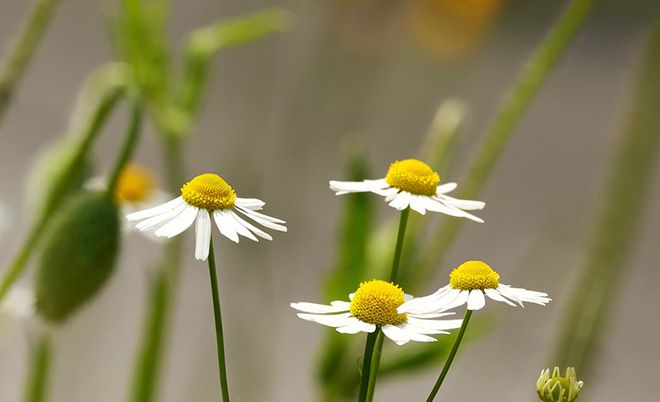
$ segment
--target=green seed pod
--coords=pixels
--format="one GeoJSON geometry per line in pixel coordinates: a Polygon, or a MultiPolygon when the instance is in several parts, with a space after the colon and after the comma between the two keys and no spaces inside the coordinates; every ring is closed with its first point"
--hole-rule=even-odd
{"type": "Polygon", "coordinates": [[[100,289],[112,273],[118,252],[120,227],[117,207],[105,193],[85,193],[68,203],[54,219],[45,237],[43,251],[38,262],[38,271],[36,277],[36,310],[46,320],[57,323],[63,322],[77,309],[92,298],[100,289]]]}

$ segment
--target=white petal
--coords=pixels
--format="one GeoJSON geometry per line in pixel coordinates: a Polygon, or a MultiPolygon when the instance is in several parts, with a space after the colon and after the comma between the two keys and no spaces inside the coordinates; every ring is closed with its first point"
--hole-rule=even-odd
{"type": "Polygon", "coordinates": [[[234,221],[233,227],[237,232],[240,236],[246,237],[254,241],[258,242],[258,240],[246,227],[243,223],[241,223],[245,221],[237,219],[237,215],[233,211],[229,210],[224,210],[223,213],[224,214],[234,221]]]}
{"type": "Polygon", "coordinates": [[[385,179],[379,179],[377,180],[349,181],[330,181],[329,184],[331,190],[336,192],[336,195],[340,195],[349,193],[377,191],[389,187],[385,181],[385,179]]]}
{"type": "Polygon", "coordinates": [[[234,226],[236,225],[235,221],[222,210],[214,210],[213,215],[214,219],[218,228],[223,235],[236,243],[239,243],[239,237],[237,232],[234,226]]]}
{"type": "Polygon", "coordinates": [[[346,302],[332,302],[331,305],[325,305],[313,303],[303,302],[299,303],[291,303],[290,306],[295,309],[301,311],[308,313],[322,314],[329,313],[334,313],[346,311],[350,310],[350,303],[346,303],[348,305],[348,309],[347,306],[343,304],[334,304],[337,303],[344,303],[346,302]]]}
{"type": "Polygon", "coordinates": [[[303,320],[312,321],[322,325],[333,327],[341,327],[352,324],[353,322],[352,318],[350,313],[337,314],[331,315],[308,314],[306,313],[298,313],[297,316],[303,320]]]}
{"type": "Polygon", "coordinates": [[[436,339],[420,332],[414,327],[405,323],[404,323],[396,327],[403,331],[409,339],[414,341],[421,342],[436,342],[436,339]]]}
{"type": "Polygon", "coordinates": [[[396,327],[397,326],[387,324],[381,327],[383,334],[393,341],[398,345],[402,345],[408,343],[410,340],[408,333],[400,328],[396,327]]]}
{"type": "Polygon", "coordinates": [[[426,196],[414,195],[412,195],[410,201],[410,205],[409,205],[411,209],[423,215],[425,215],[426,211],[425,204],[426,206],[426,199],[425,201],[426,196]]]}
{"type": "Polygon", "coordinates": [[[160,226],[173,219],[181,213],[189,205],[184,202],[176,207],[158,215],[148,218],[138,223],[135,228],[142,231],[146,231],[154,229],[160,226]]]}
{"type": "Polygon", "coordinates": [[[196,246],[195,251],[195,259],[204,261],[208,258],[211,238],[211,221],[208,210],[200,209],[197,215],[195,231],[196,246]]]}
{"type": "Polygon", "coordinates": [[[265,204],[265,202],[261,200],[254,198],[238,198],[238,196],[235,200],[235,205],[240,206],[240,207],[252,210],[261,210],[265,204]]]}
{"type": "Polygon", "coordinates": [[[461,319],[443,320],[421,319],[412,317],[407,317],[407,322],[411,325],[418,328],[428,330],[446,330],[459,328],[462,324],[463,320],[461,319]]]}
{"type": "Polygon", "coordinates": [[[375,325],[360,321],[360,320],[354,317],[351,317],[351,323],[347,325],[335,328],[337,332],[349,334],[354,334],[359,332],[363,332],[372,333],[377,329],[375,325]]]}
{"type": "Polygon", "coordinates": [[[389,204],[392,207],[400,211],[404,210],[410,205],[410,201],[412,197],[411,193],[403,191],[400,191],[389,204]]]}
{"type": "Polygon", "coordinates": [[[474,290],[470,291],[467,304],[467,309],[472,310],[478,310],[482,309],[485,305],[485,298],[483,293],[479,288],[474,290]]]}
{"type": "Polygon", "coordinates": [[[177,198],[159,206],[141,211],[135,212],[128,215],[126,217],[127,220],[132,221],[140,220],[155,216],[168,211],[168,210],[176,208],[180,203],[185,202],[181,196],[177,198]]]}
{"type": "Polygon", "coordinates": [[[241,225],[260,237],[272,241],[272,236],[251,224],[240,217],[239,215],[232,211],[229,211],[233,218],[241,225]]]}
{"type": "Polygon", "coordinates": [[[346,311],[350,310],[350,302],[342,301],[332,301],[331,304],[331,306],[338,308],[339,308],[346,311]]]}
{"type": "Polygon", "coordinates": [[[468,200],[458,199],[442,194],[438,195],[435,197],[442,199],[446,204],[465,210],[481,210],[486,206],[485,202],[479,201],[468,200]]]}
{"type": "Polygon", "coordinates": [[[276,218],[272,218],[254,211],[243,209],[239,207],[234,208],[239,212],[265,227],[275,230],[286,232],[287,228],[277,222],[286,223],[276,218]]]}
{"type": "Polygon", "coordinates": [[[485,289],[486,296],[495,301],[502,302],[515,307],[516,305],[504,297],[497,291],[493,289],[485,289]]]}
{"type": "Polygon", "coordinates": [[[181,213],[164,225],[155,232],[155,236],[171,238],[181,233],[192,225],[197,215],[198,208],[190,205],[187,205],[181,213]]]}
{"type": "Polygon", "coordinates": [[[442,199],[437,197],[430,198],[432,197],[427,198],[428,202],[426,206],[427,209],[433,211],[443,213],[451,216],[467,218],[476,222],[483,223],[482,219],[466,212],[460,209],[448,204],[442,199]]]}
{"type": "Polygon", "coordinates": [[[436,187],[436,194],[444,194],[452,191],[456,189],[457,187],[457,183],[452,182],[446,183],[445,183],[436,187]]]}

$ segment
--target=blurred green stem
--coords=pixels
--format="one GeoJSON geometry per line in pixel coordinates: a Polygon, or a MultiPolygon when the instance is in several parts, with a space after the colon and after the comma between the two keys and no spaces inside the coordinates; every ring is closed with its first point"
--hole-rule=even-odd
{"type": "MultiPolygon", "coordinates": [[[[27,237],[22,246],[6,270],[0,282],[0,302],[17,279],[18,279],[23,272],[50,219],[55,211],[60,205],[62,200],[68,194],[64,194],[65,188],[65,181],[61,181],[58,188],[54,190],[48,205],[40,216],[36,219],[29,232],[27,237]]],[[[83,159],[88,152],[110,113],[114,108],[119,99],[123,96],[123,91],[118,90],[112,92],[100,102],[93,114],[88,127],[83,135],[83,140],[78,150],[74,162],[70,164],[69,171],[63,176],[69,176],[74,173],[73,169],[80,165],[79,161],[83,159]]]]}
{"type": "Polygon", "coordinates": [[[141,130],[142,117],[143,111],[141,100],[136,97],[132,98],[132,113],[131,120],[127,136],[118,157],[107,187],[107,193],[110,198],[114,198],[115,190],[122,171],[131,158],[138,141],[141,130]]]}
{"type": "Polygon", "coordinates": [[[437,394],[452,364],[459,347],[467,328],[470,318],[472,314],[472,310],[467,309],[465,314],[463,320],[460,330],[444,365],[440,375],[426,401],[427,402],[432,402],[437,394]]]}
{"type": "Polygon", "coordinates": [[[380,329],[378,326],[375,331],[367,335],[363,360],[362,377],[358,397],[358,402],[365,402],[368,400],[369,388],[373,374],[372,371],[372,359],[374,352],[375,343],[380,333],[380,329]]]}
{"type": "Polygon", "coordinates": [[[210,278],[212,294],[214,314],[216,333],[216,341],[218,361],[219,375],[223,402],[230,402],[225,359],[224,340],[221,312],[220,299],[217,276],[215,259],[212,239],[211,238],[208,260],[210,278]]]}
{"type": "MultiPolygon", "coordinates": [[[[583,24],[594,0],[573,0],[559,20],[533,54],[520,74],[518,79],[505,101],[501,110],[492,123],[480,149],[461,184],[461,198],[473,199],[479,196],[496,164],[500,158],[515,130],[542,86],[546,81],[560,57],[562,56],[583,24]]],[[[421,263],[417,270],[417,278],[427,278],[444,256],[455,239],[464,221],[463,219],[451,219],[444,223],[424,251],[421,263]]]]}
{"type": "Polygon", "coordinates": [[[48,382],[48,372],[50,367],[51,355],[51,348],[49,336],[45,333],[39,340],[36,348],[33,353],[29,368],[29,374],[25,384],[23,402],[43,402],[46,400],[45,395],[48,382]]]}
{"type": "Polygon", "coordinates": [[[1,124],[5,112],[16,86],[22,77],[45,31],[50,21],[59,0],[37,0],[30,10],[29,16],[22,29],[17,41],[10,51],[9,56],[7,61],[0,70],[0,122],[1,124]]]}
{"type": "Polygon", "coordinates": [[[660,79],[660,25],[657,25],[651,34],[643,67],[637,85],[637,97],[621,138],[621,145],[612,164],[612,169],[603,197],[604,205],[581,277],[574,287],[552,364],[575,367],[582,377],[587,378],[592,368],[592,361],[602,336],[608,332],[604,328],[610,313],[615,310],[612,306],[621,287],[622,274],[626,267],[626,260],[635,245],[635,237],[642,222],[644,202],[650,194],[652,173],[660,150],[660,79]]]}
{"type": "MultiPolygon", "coordinates": [[[[169,331],[168,325],[171,314],[171,308],[175,294],[177,281],[181,263],[182,248],[181,235],[169,241],[165,246],[163,260],[150,287],[148,309],[140,349],[135,364],[133,383],[129,401],[134,402],[150,402],[156,400],[156,393],[158,382],[159,368],[161,364],[163,352],[169,331]]],[[[184,166],[181,141],[174,136],[163,136],[162,151],[164,157],[168,190],[172,192],[178,191],[184,176],[184,166]]]]}
{"type": "MultiPolygon", "coordinates": [[[[375,385],[380,364],[380,360],[383,346],[384,336],[378,328],[375,332],[375,340],[373,344],[373,350],[370,354],[371,361],[368,380],[368,384],[364,401],[371,402],[375,391],[375,385]]],[[[411,208],[407,208],[401,211],[398,231],[391,271],[389,277],[389,281],[395,284],[397,279],[401,257],[409,214],[411,208]]],[[[366,351],[365,353],[365,362],[366,360],[366,351]]],[[[364,372],[363,377],[364,380],[364,372]]]]}

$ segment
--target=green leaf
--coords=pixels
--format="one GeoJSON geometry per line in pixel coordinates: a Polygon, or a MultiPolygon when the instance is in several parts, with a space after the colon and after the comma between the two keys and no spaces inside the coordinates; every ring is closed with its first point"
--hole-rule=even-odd
{"type": "Polygon", "coordinates": [[[72,313],[94,297],[110,276],[114,268],[119,246],[119,232],[120,228],[117,207],[105,193],[87,193],[80,196],[65,207],[56,217],[46,234],[43,251],[39,259],[35,286],[37,299],[36,306],[38,313],[46,320],[57,323],[65,321],[72,313]]]}

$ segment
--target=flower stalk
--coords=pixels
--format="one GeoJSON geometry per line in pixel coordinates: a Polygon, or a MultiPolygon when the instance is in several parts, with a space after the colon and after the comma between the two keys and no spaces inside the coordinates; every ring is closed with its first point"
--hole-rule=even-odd
{"type": "Polygon", "coordinates": [[[214,251],[212,239],[211,238],[210,244],[208,262],[213,303],[216,334],[217,355],[218,359],[219,377],[223,401],[230,402],[229,395],[226,365],[225,360],[224,339],[221,312],[220,300],[214,251]]]}

